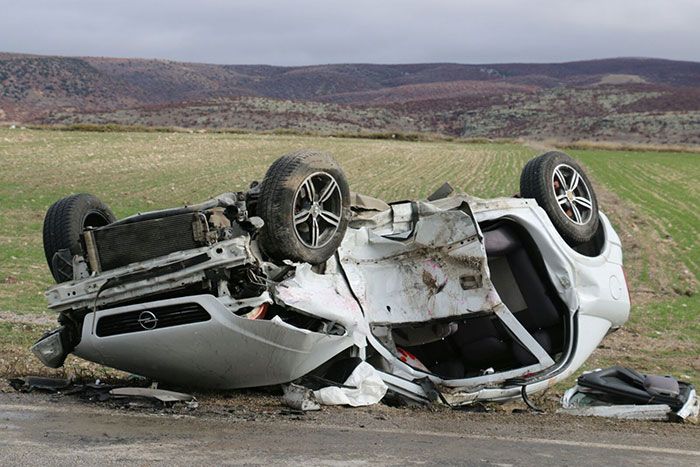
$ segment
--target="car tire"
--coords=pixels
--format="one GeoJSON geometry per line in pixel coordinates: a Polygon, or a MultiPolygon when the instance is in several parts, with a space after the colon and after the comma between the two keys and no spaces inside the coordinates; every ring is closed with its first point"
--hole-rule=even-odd
{"type": "Polygon", "coordinates": [[[116,221],[116,217],[108,207],[99,199],[91,194],[81,193],[62,198],[51,205],[45,217],[43,227],[43,242],[46,259],[53,276],[57,283],[73,280],[72,260],[73,256],[81,253],[80,242],[80,235],[87,227],[101,227],[116,221]]]}
{"type": "Polygon", "coordinates": [[[599,222],[598,206],[596,195],[588,178],[577,162],[564,152],[552,151],[543,154],[529,161],[522,170],[520,181],[520,195],[524,198],[534,198],[545,211],[553,224],[564,240],[571,246],[576,246],[589,241],[593,238],[598,228],[599,222]]]}
{"type": "Polygon", "coordinates": [[[350,194],[347,180],[339,164],[330,156],[320,152],[304,150],[287,153],[276,160],[269,168],[261,184],[257,213],[264,221],[260,236],[260,245],[265,254],[274,260],[280,261],[287,260],[317,264],[324,262],[333,255],[340,244],[346,232],[350,214],[350,194]]]}

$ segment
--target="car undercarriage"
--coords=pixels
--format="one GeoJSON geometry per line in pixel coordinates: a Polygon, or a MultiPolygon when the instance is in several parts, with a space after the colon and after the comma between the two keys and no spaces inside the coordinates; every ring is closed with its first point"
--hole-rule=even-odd
{"type": "Polygon", "coordinates": [[[48,212],[43,231],[48,263],[58,284],[45,293],[51,310],[58,312],[61,327],[44,335],[32,349],[47,366],[60,367],[68,353],[122,370],[182,386],[237,388],[288,383],[309,375],[339,385],[358,361],[368,361],[394,393],[418,402],[439,400],[455,406],[481,400],[505,400],[544,388],[573,374],[607,333],[623,325],[629,313],[629,298],[623,272],[621,244],[608,219],[599,211],[590,183],[575,162],[561,153],[546,153],[524,169],[520,196],[487,200],[453,193],[445,186],[426,200],[390,203],[350,192],[342,170],[331,157],[310,150],[284,155],[271,166],[261,183],[254,182],[247,192],[227,193],[202,204],[140,214],[117,221],[103,202],[89,194],[73,195],[58,201],[48,212]]]}

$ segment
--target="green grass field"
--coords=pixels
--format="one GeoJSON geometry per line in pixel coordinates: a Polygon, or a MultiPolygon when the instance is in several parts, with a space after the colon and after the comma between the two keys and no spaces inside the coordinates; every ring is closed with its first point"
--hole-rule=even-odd
{"type": "MultiPolygon", "coordinates": [[[[4,368],[37,368],[25,348],[44,327],[35,325],[36,316],[47,313],[42,292],[53,283],[44,258],[41,235],[43,216],[52,202],[71,193],[90,192],[104,200],[119,218],[141,211],[194,203],[223,192],[245,189],[250,181],[261,179],[270,163],[284,152],[305,148],[316,149],[332,154],[343,166],[353,190],[388,200],[424,198],[447,180],[459,191],[483,197],[508,196],[517,192],[520,170],[527,160],[542,152],[515,144],[467,144],[455,142],[415,142],[251,134],[170,133],[95,133],[0,129],[0,137],[0,321],[2,356],[26,363],[4,368]]],[[[610,216],[623,240],[627,274],[635,304],[629,326],[608,338],[585,367],[622,363],[646,371],[687,375],[696,382],[700,381],[700,341],[698,279],[700,275],[700,183],[700,154],[588,151],[575,150],[570,153],[587,167],[599,195],[601,209],[610,216]]]]}

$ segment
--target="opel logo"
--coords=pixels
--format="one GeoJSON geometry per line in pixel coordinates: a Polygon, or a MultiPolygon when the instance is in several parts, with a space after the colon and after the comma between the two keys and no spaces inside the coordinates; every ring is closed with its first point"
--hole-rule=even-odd
{"type": "Polygon", "coordinates": [[[158,322],[158,318],[150,311],[144,311],[140,313],[138,318],[138,322],[142,327],[143,329],[147,330],[151,330],[156,328],[158,322]]]}

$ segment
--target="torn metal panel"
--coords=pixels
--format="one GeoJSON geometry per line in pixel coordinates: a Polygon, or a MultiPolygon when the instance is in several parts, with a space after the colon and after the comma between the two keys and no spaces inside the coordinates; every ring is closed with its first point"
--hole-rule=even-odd
{"type": "Polygon", "coordinates": [[[678,416],[685,420],[693,416],[696,420],[700,415],[700,396],[694,388],[690,394],[685,404],[676,412],[678,416]]]}
{"type": "Polygon", "coordinates": [[[350,204],[353,210],[361,212],[362,211],[370,211],[381,212],[390,209],[390,205],[383,201],[377,198],[355,192],[350,192],[350,204]]]}
{"type": "Polygon", "coordinates": [[[274,290],[275,299],[285,305],[323,319],[340,324],[346,329],[354,344],[363,349],[366,345],[366,338],[369,334],[369,328],[366,320],[359,306],[342,275],[336,271],[334,257],[327,263],[325,275],[313,272],[309,264],[299,264],[296,268],[294,275],[278,284],[274,290]]]}
{"type": "Polygon", "coordinates": [[[501,302],[488,277],[485,250],[477,235],[476,227],[468,215],[460,211],[444,211],[420,218],[416,224],[412,238],[403,242],[382,237],[367,229],[349,231],[339,251],[342,266],[346,273],[353,291],[358,298],[371,323],[417,323],[437,319],[454,317],[476,312],[488,312],[501,302]]]}

